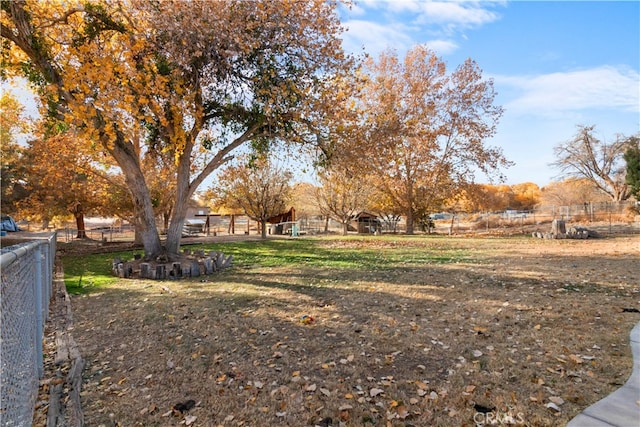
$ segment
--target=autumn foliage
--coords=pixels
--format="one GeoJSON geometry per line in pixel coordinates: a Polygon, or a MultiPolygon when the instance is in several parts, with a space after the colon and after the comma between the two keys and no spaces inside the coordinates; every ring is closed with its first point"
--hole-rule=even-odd
{"type": "Polygon", "coordinates": [[[303,2],[291,0],[245,2],[238,0],[192,2],[176,1],[150,2],[146,0],[74,2],[16,0],[2,3],[2,41],[9,49],[2,50],[5,73],[25,75],[39,92],[45,114],[66,122],[80,133],[83,141],[100,146],[118,164],[131,196],[136,228],[141,235],[147,257],[154,257],[163,252],[177,253],[188,200],[207,177],[231,159],[235,150],[247,145],[263,150],[275,139],[295,143],[320,145],[320,138],[339,121],[335,111],[340,105],[329,101],[339,96],[335,82],[350,72],[352,61],[343,54],[339,35],[342,30],[335,12],[336,3],[318,0],[303,2]],[[154,199],[147,170],[143,166],[143,158],[149,150],[156,150],[172,161],[166,191],[173,193],[167,199],[171,204],[166,246],[162,246],[155,222],[154,199]]]}

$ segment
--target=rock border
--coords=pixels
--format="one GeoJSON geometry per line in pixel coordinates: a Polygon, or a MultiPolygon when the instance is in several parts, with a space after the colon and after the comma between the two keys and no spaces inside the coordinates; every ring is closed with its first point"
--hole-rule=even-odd
{"type": "Polygon", "coordinates": [[[171,262],[165,257],[158,257],[154,262],[144,261],[139,255],[135,255],[133,261],[124,261],[119,258],[113,259],[112,268],[113,275],[122,278],[136,278],[158,280],[175,280],[192,277],[198,277],[202,275],[209,275],[226,268],[230,267],[233,259],[232,255],[226,256],[222,253],[213,251],[206,254],[204,250],[191,251],[191,249],[184,249],[180,260],[171,262]]]}

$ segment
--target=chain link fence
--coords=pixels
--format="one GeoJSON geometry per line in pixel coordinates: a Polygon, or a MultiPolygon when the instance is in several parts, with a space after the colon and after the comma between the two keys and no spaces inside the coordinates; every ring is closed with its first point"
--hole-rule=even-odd
{"type": "Polygon", "coordinates": [[[0,426],[28,426],[32,424],[33,414],[39,386],[39,379],[43,374],[43,329],[48,316],[52,287],[56,246],[56,237],[55,233],[46,239],[33,241],[3,248],[0,257],[1,262],[0,327],[0,426]]]}

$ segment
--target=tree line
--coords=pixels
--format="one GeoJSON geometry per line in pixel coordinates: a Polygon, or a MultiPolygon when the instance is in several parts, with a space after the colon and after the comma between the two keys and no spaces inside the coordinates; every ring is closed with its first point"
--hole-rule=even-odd
{"type": "MultiPolygon", "coordinates": [[[[17,0],[1,4],[2,78],[25,77],[40,99],[42,120],[31,131],[34,136],[24,148],[14,141],[22,123],[15,101],[2,94],[3,129],[2,210],[30,209],[46,220],[71,211],[80,225],[85,212],[117,216],[132,221],[147,258],[178,253],[188,202],[212,175],[217,195],[227,194],[226,203],[240,207],[241,200],[233,200],[224,189],[267,169],[270,154],[279,147],[313,158],[321,185],[314,191],[327,212],[344,217],[352,214],[353,206],[375,206],[380,213],[405,216],[409,234],[431,214],[449,203],[479,203],[486,188],[475,183],[478,175],[499,180],[503,169],[511,164],[499,148],[487,145],[504,110],[496,104],[492,79],[486,79],[472,58],[452,69],[430,49],[416,45],[402,59],[391,49],[376,58],[350,56],[342,50],[338,2],[283,0],[196,2],[146,0],[70,2],[17,0]],[[162,242],[156,219],[162,216],[167,238],[162,242]]],[[[618,199],[637,193],[637,138],[628,138],[619,146],[633,171],[618,176],[620,153],[613,154],[614,162],[601,164],[598,155],[581,162],[572,150],[556,152],[566,171],[588,167],[603,192],[610,188],[618,199]],[[632,180],[619,187],[620,179],[632,180]]],[[[588,138],[593,129],[584,127],[581,140],[595,148],[600,142],[588,138]]],[[[286,189],[282,178],[268,184],[286,189]]],[[[290,178],[287,171],[277,171],[276,177],[290,178]]],[[[613,147],[598,145],[609,154],[613,147]]],[[[273,207],[282,207],[284,196],[273,207]]]]}

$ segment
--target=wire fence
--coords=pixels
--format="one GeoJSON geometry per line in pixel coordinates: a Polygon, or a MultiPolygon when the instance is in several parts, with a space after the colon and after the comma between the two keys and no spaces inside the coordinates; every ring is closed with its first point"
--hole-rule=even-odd
{"type": "Polygon", "coordinates": [[[43,374],[43,335],[44,325],[48,317],[52,289],[56,243],[56,233],[46,239],[33,241],[3,248],[0,257],[1,262],[0,325],[0,426],[27,426],[32,424],[33,414],[39,387],[39,380],[43,374]]]}

